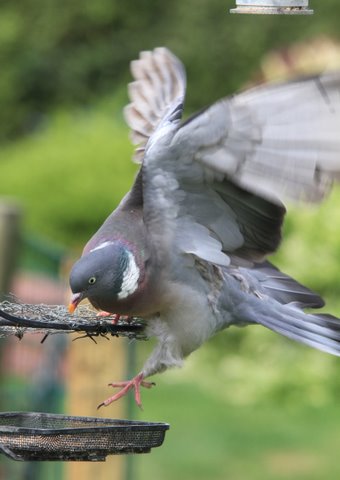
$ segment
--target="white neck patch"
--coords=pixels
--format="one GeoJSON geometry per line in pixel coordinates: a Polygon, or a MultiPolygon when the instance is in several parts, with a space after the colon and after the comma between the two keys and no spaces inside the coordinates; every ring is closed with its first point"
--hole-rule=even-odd
{"type": "Polygon", "coordinates": [[[131,252],[128,252],[128,263],[123,275],[123,278],[120,292],[117,295],[120,300],[126,298],[132,294],[137,290],[139,277],[140,277],[140,271],[136,263],[134,256],[131,252]]]}

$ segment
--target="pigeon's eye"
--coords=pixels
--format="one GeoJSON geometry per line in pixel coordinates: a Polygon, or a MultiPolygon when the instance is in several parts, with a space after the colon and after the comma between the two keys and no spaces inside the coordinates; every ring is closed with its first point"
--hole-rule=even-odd
{"type": "Polygon", "coordinates": [[[96,277],[90,277],[88,281],[88,283],[92,285],[93,284],[96,282],[96,277]]]}

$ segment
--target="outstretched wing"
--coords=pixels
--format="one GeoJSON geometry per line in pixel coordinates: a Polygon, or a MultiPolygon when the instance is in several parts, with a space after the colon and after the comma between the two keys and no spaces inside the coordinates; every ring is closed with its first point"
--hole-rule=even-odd
{"type": "Polygon", "coordinates": [[[214,104],[201,115],[188,122],[179,130],[175,140],[180,148],[190,140],[192,158],[203,166],[226,176],[235,183],[252,192],[274,201],[287,199],[311,201],[320,201],[329,190],[334,180],[340,178],[340,71],[319,76],[272,86],[263,86],[214,104]]]}
{"type": "Polygon", "coordinates": [[[183,66],[179,60],[166,48],[157,48],[151,52],[147,51],[140,52],[140,59],[131,62],[131,72],[135,80],[128,85],[128,92],[131,103],[126,106],[124,110],[124,115],[127,122],[131,129],[131,139],[133,144],[138,146],[135,152],[134,159],[137,163],[141,163],[144,155],[145,147],[150,137],[155,131],[161,122],[168,114],[174,110],[173,106],[175,105],[177,109],[174,115],[177,120],[181,118],[185,93],[186,81],[185,71],[183,66]]]}
{"type": "MultiPolygon", "coordinates": [[[[161,255],[174,251],[193,254],[202,259],[222,265],[234,264],[239,265],[261,261],[278,247],[281,237],[281,228],[285,212],[282,201],[286,198],[320,201],[328,191],[332,183],[340,174],[340,74],[336,73],[275,86],[265,86],[231,98],[221,100],[179,126],[178,122],[183,100],[183,95],[172,101],[152,134],[150,130],[145,132],[144,141],[145,154],[143,164],[143,206],[145,223],[161,255]]],[[[158,56],[163,68],[158,65],[148,76],[150,78],[162,71],[162,78],[183,78],[183,67],[173,55],[163,60],[158,56]],[[165,75],[166,68],[172,73],[165,75]]],[[[165,96],[160,90],[168,91],[166,80],[157,84],[156,98],[165,96]]],[[[146,56],[148,68],[156,64],[149,59],[156,53],[152,52],[146,56]]]]}

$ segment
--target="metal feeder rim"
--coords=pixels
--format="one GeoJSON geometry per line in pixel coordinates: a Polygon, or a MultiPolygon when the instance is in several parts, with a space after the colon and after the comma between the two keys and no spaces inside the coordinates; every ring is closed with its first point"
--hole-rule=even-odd
{"type": "Polygon", "coordinates": [[[314,10],[312,9],[296,7],[295,8],[285,7],[265,7],[239,6],[233,9],[229,9],[231,14],[242,14],[277,15],[314,15],[314,10]]]}
{"type": "Polygon", "coordinates": [[[113,428],[120,430],[128,429],[131,431],[144,430],[156,430],[160,427],[167,431],[170,427],[170,424],[159,422],[149,422],[129,420],[87,416],[70,416],[62,414],[55,414],[36,412],[26,412],[15,411],[11,412],[4,412],[0,413],[0,432],[27,433],[45,434],[48,435],[62,433],[92,433],[94,430],[105,429],[109,430],[113,428]],[[25,427],[1,425],[1,419],[14,417],[29,418],[33,417],[33,416],[58,420],[72,420],[91,424],[91,427],[65,427],[55,428],[33,427],[25,427]],[[102,424],[107,422],[107,426],[102,424]]]}
{"type": "Polygon", "coordinates": [[[274,14],[309,15],[314,13],[313,9],[310,9],[308,4],[310,0],[236,0],[236,8],[230,9],[230,13],[260,14],[274,14]]]}

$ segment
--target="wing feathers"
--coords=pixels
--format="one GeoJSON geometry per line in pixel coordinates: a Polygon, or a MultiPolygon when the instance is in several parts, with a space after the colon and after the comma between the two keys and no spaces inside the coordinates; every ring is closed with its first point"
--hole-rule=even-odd
{"type": "Polygon", "coordinates": [[[282,201],[288,199],[318,202],[328,193],[334,180],[340,180],[340,72],[278,85],[260,87],[230,98],[223,99],[177,126],[182,113],[185,85],[185,73],[182,64],[166,48],[140,53],[140,58],[130,65],[135,80],[129,86],[130,103],[124,111],[130,128],[133,142],[140,146],[134,154],[138,161],[143,160],[143,186],[144,218],[150,234],[157,238],[158,245],[168,249],[170,238],[174,247],[185,253],[190,253],[207,260],[225,265],[232,260],[233,264],[263,261],[266,256],[276,250],[281,240],[281,228],[285,212],[282,201]]]}
{"type": "Polygon", "coordinates": [[[332,319],[324,315],[307,315],[297,309],[292,308],[280,315],[276,313],[271,316],[265,315],[258,317],[258,323],[274,331],[294,340],[312,347],[335,355],[340,356],[340,322],[334,318],[332,319]]]}
{"type": "MultiPolygon", "coordinates": [[[[268,295],[283,304],[294,304],[300,308],[320,308],[324,306],[324,300],[317,294],[295,280],[288,275],[280,271],[269,262],[265,262],[257,265],[250,271],[251,276],[255,277],[261,284],[261,286],[268,295]]],[[[340,321],[339,324],[340,329],[340,321]]]]}
{"type": "Polygon", "coordinates": [[[231,98],[219,101],[203,113],[186,122],[175,136],[179,145],[190,144],[191,154],[195,160],[228,176],[230,180],[252,192],[274,201],[290,198],[294,200],[320,201],[328,192],[333,180],[340,178],[340,73],[333,73],[310,79],[274,86],[264,86],[231,98]]]}
{"type": "Polygon", "coordinates": [[[131,82],[128,87],[128,92],[131,103],[125,107],[124,111],[125,119],[131,129],[131,139],[133,143],[140,146],[134,157],[137,162],[141,161],[145,146],[149,138],[155,131],[161,122],[170,113],[175,110],[176,114],[169,120],[173,121],[178,120],[181,116],[185,91],[185,74],[184,69],[181,63],[170,51],[165,48],[157,48],[151,52],[141,52],[139,59],[131,62],[131,71],[135,81],[131,82]]]}

